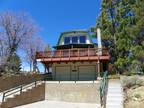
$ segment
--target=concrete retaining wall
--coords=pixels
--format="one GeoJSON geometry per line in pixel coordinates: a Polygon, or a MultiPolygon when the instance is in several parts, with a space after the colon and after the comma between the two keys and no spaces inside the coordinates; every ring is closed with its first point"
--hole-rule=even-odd
{"type": "Polygon", "coordinates": [[[75,83],[73,80],[73,82],[71,81],[68,82],[64,81],[59,83],[58,81],[48,81],[42,84],[43,85],[38,85],[37,87],[30,89],[26,90],[28,91],[23,92],[19,95],[15,95],[15,97],[13,98],[9,98],[4,102],[0,105],[0,108],[10,108],[31,103],[43,100],[58,101],[72,102],[79,103],[89,103],[100,104],[99,87],[99,81],[94,81],[96,82],[90,81],[79,81],[75,83]]]}
{"type": "Polygon", "coordinates": [[[99,89],[99,83],[59,83],[61,84],[57,83],[52,83],[46,82],[45,89],[45,98],[46,100],[63,101],[70,102],[87,103],[95,103],[100,104],[99,93],[98,87],[99,89]]]}

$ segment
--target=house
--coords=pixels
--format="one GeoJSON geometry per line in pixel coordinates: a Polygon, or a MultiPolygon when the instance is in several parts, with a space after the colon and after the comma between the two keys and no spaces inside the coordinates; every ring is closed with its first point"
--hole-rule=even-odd
{"type": "Polygon", "coordinates": [[[100,31],[98,28],[98,35],[97,41],[98,39],[98,45],[95,43],[93,43],[92,39],[88,31],[82,30],[73,31],[69,31],[61,33],[60,38],[59,36],[58,42],[56,46],[54,46],[55,51],[41,52],[37,52],[36,56],[37,60],[44,64],[44,65],[46,69],[49,73],[51,68],[52,74],[51,72],[53,80],[95,80],[100,73],[101,72],[105,71],[108,69],[109,55],[108,51],[106,48],[102,48],[101,43],[100,35],[100,31]]]}

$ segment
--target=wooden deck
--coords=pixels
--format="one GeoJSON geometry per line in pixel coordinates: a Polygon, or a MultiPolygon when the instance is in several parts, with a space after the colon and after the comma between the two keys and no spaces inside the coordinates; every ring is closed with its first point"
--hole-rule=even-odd
{"type": "Polygon", "coordinates": [[[108,61],[110,58],[109,53],[107,49],[103,49],[89,48],[83,48],[79,49],[75,48],[77,49],[69,49],[59,50],[44,52],[37,52],[36,55],[36,59],[42,61],[54,62],[69,61],[94,61],[99,60],[106,61],[104,60],[108,61]],[[101,50],[102,54],[100,55],[99,53],[101,50]]]}

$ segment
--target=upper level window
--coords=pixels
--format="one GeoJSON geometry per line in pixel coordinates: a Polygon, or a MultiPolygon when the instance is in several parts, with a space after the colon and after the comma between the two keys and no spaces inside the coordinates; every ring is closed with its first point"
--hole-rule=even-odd
{"type": "Polygon", "coordinates": [[[86,43],[86,36],[80,36],[79,40],[81,44],[82,43],[86,43]]]}
{"type": "Polygon", "coordinates": [[[65,37],[64,40],[64,44],[70,44],[70,37],[65,37]]]}
{"type": "Polygon", "coordinates": [[[72,38],[72,43],[74,44],[78,43],[78,38],[79,37],[75,36],[73,37],[72,38]]]}

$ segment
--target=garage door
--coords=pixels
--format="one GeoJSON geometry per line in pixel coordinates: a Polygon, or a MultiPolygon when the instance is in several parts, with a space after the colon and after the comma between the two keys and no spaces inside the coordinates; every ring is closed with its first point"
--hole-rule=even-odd
{"type": "Polygon", "coordinates": [[[68,67],[56,67],[56,80],[70,80],[70,66],[66,66],[68,67]]]}
{"type": "Polygon", "coordinates": [[[96,78],[96,69],[95,68],[97,67],[93,66],[80,66],[79,69],[79,80],[95,80],[96,78]]]}

